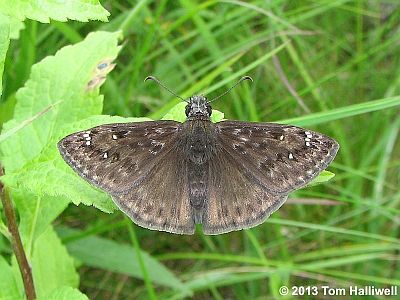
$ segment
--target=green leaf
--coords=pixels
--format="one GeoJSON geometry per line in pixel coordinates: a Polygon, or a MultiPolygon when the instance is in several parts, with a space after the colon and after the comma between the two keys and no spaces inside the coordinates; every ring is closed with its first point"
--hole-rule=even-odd
{"type": "Polygon", "coordinates": [[[18,208],[20,220],[19,223],[19,229],[21,237],[29,255],[33,243],[36,239],[39,236],[44,232],[54,219],[56,219],[67,206],[69,201],[63,198],[59,197],[44,196],[21,189],[18,189],[12,192],[12,198],[14,203],[18,208]]]}
{"type": "Polygon", "coordinates": [[[74,261],[69,255],[65,247],[61,242],[59,238],[50,225],[45,232],[40,236],[39,236],[35,242],[31,261],[33,277],[36,291],[38,297],[43,297],[51,293],[56,289],[65,286],[78,287],[79,281],[79,277],[74,267],[74,261]]]}
{"type": "Polygon", "coordinates": [[[9,16],[10,20],[10,38],[13,39],[18,39],[20,34],[20,31],[24,29],[25,27],[25,25],[23,21],[11,16],[9,16]]]}
{"type": "Polygon", "coordinates": [[[39,118],[36,119],[0,144],[1,160],[8,174],[19,169],[25,164],[39,155],[43,148],[64,125],[101,112],[103,97],[98,95],[98,89],[87,91],[87,84],[93,77],[98,63],[109,58],[115,58],[119,50],[118,41],[119,33],[96,32],[88,35],[85,40],[73,46],[67,46],[58,51],[55,56],[50,56],[33,66],[30,78],[23,88],[19,89],[16,95],[17,101],[13,119],[3,125],[3,134],[58,102],[61,102],[39,118]]]}
{"type": "Polygon", "coordinates": [[[183,122],[186,120],[185,109],[185,108],[187,104],[186,102],[180,102],[171,108],[162,118],[164,120],[174,120],[179,122],[183,122]]]}
{"type": "Polygon", "coordinates": [[[24,20],[26,18],[38,21],[44,23],[49,23],[51,19],[59,21],[75,20],[83,22],[86,22],[90,20],[96,20],[107,21],[107,16],[109,16],[109,12],[102,7],[97,0],[74,0],[62,1],[40,0],[15,0],[11,1],[5,0],[0,0],[0,9],[4,14],[12,16],[20,20],[24,20]]]}
{"type": "Polygon", "coordinates": [[[2,256],[0,256],[0,299],[5,300],[19,299],[23,298],[23,296],[20,292],[19,287],[16,280],[15,281],[14,273],[12,269],[12,268],[2,256]]]}
{"type": "MultiPolygon", "coordinates": [[[[0,104],[0,132],[1,130],[1,126],[7,121],[11,119],[12,119],[14,109],[16,101],[15,100],[15,96],[11,96],[5,101],[1,101],[0,104]]],[[[0,144],[3,137],[3,136],[4,135],[0,134],[0,144]]]]}
{"type": "MultiPolygon", "coordinates": [[[[187,104],[186,102],[180,102],[173,107],[164,115],[162,119],[165,120],[174,120],[179,122],[183,122],[186,120],[185,109],[185,108],[187,104]]],[[[221,112],[217,110],[213,110],[212,113],[211,118],[212,122],[218,122],[224,119],[224,114],[221,112]]]]}
{"type": "Polygon", "coordinates": [[[333,178],[335,175],[335,174],[329,171],[324,170],[324,171],[310,183],[308,184],[311,185],[315,185],[321,183],[326,182],[333,178]]]}
{"type": "MultiPolygon", "coordinates": [[[[53,166],[57,164],[69,172],[65,177],[76,177],[58,155],[56,144],[59,139],[67,134],[70,124],[76,121],[101,112],[102,108],[102,96],[98,96],[98,89],[87,90],[87,83],[97,74],[95,71],[98,63],[106,59],[115,58],[119,50],[118,43],[119,33],[98,32],[89,35],[84,41],[72,46],[63,47],[55,56],[47,57],[33,67],[31,75],[25,86],[17,92],[14,118],[5,124],[0,140],[5,137],[0,145],[2,163],[5,167],[7,176],[1,179],[6,185],[13,186],[12,197],[20,214],[20,231],[25,244],[31,249],[31,244],[65,208],[73,197],[79,202],[86,196],[96,199],[99,207],[106,211],[112,211],[114,206],[105,194],[89,187],[87,183],[81,180],[77,183],[75,193],[65,197],[58,197],[57,189],[64,186],[64,172],[57,173],[58,169],[53,166]],[[26,171],[28,176],[34,176],[26,179],[22,178],[24,184],[18,185],[18,176],[26,171]],[[58,181],[51,181],[51,175],[58,176],[58,181]],[[49,179],[48,183],[44,182],[49,179]]],[[[68,183],[75,184],[72,179],[68,183]]]]}
{"type": "Polygon", "coordinates": [[[37,300],[88,300],[89,298],[77,289],[69,287],[61,287],[54,290],[49,294],[44,297],[37,298],[37,300]]]}
{"type": "Polygon", "coordinates": [[[0,97],[2,94],[2,78],[4,69],[4,65],[7,51],[9,46],[10,38],[10,18],[0,13],[0,97]]]}
{"type": "MultiPolygon", "coordinates": [[[[86,265],[110,271],[128,275],[137,278],[143,279],[143,275],[134,248],[130,246],[117,243],[107,239],[94,236],[90,236],[76,240],[72,240],[70,236],[75,236],[79,235],[79,231],[65,227],[58,227],[57,230],[62,238],[67,239],[66,244],[69,253],[78,259],[86,265]]],[[[170,271],[163,265],[147,253],[142,251],[141,256],[146,266],[149,276],[154,283],[175,289],[180,290],[186,294],[190,293],[182,282],[170,271]]]]}

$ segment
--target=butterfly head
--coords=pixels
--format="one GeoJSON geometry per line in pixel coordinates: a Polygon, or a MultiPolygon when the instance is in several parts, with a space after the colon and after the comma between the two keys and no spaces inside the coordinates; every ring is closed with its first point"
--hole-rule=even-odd
{"type": "Polygon", "coordinates": [[[212,113],[212,109],[206,97],[202,95],[197,95],[190,97],[187,105],[185,111],[185,113],[188,118],[191,117],[210,117],[212,113]]]}

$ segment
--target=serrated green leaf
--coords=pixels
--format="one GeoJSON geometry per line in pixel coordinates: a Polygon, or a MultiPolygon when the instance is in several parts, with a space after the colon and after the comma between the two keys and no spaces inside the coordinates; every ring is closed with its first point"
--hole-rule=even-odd
{"type": "Polygon", "coordinates": [[[7,51],[9,46],[10,38],[10,18],[0,13],[0,97],[2,94],[2,78],[4,69],[4,65],[7,51]]]}
{"type": "Polygon", "coordinates": [[[86,295],[82,293],[77,289],[69,287],[61,287],[56,289],[49,294],[43,297],[37,298],[37,300],[87,300],[89,299],[86,295]]]}
{"type": "Polygon", "coordinates": [[[61,242],[59,238],[50,225],[45,232],[35,241],[31,259],[32,271],[37,297],[44,297],[52,292],[56,289],[65,286],[78,287],[79,281],[79,277],[75,269],[73,260],[68,253],[65,247],[61,242]]]}
{"type": "Polygon", "coordinates": [[[21,299],[23,296],[20,292],[17,282],[15,279],[14,274],[12,268],[2,256],[0,256],[0,299],[3,300],[14,300],[21,299]]]}
{"type": "MultiPolygon", "coordinates": [[[[2,163],[10,180],[5,177],[3,181],[13,187],[12,196],[21,217],[20,224],[21,235],[29,250],[32,242],[61,212],[72,199],[67,197],[57,197],[58,193],[46,193],[50,190],[57,190],[60,186],[64,186],[64,182],[48,180],[54,186],[46,185],[44,181],[48,178],[46,174],[50,173],[63,179],[64,173],[57,173],[51,158],[55,159],[57,164],[62,165],[63,161],[58,155],[56,145],[61,133],[66,131],[70,123],[101,112],[102,108],[102,96],[98,96],[98,90],[86,91],[86,85],[91,79],[99,61],[116,56],[119,50],[118,43],[119,33],[98,32],[89,35],[84,41],[73,46],[64,47],[54,56],[48,57],[34,66],[30,78],[24,87],[17,92],[17,102],[12,120],[4,124],[3,134],[11,131],[12,135],[0,145],[2,163]],[[25,171],[31,171],[31,178],[19,186],[17,177],[25,171]],[[62,101],[46,113],[36,118],[31,118],[58,101],[62,101]],[[27,120],[23,126],[19,126],[27,120]]],[[[96,198],[100,208],[106,211],[112,211],[114,205],[105,194],[93,189],[80,180],[76,186],[79,196],[96,198]],[[86,185],[82,190],[78,189],[80,185],[86,185]]],[[[69,177],[77,175],[68,173],[69,177]]],[[[77,192],[69,196],[74,197],[77,192]]]]}
{"type": "Polygon", "coordinates": [[[86,84],[90,81],[98,62],[107,58],[115,58],[119,50],[118,43],[119,33],[96,32],[88,35],[85,40],[73,46],[67,46],[58,51],[55,56],[47,57],[32,67],[30,78],[22,88],[16,94],[17,102],[14,113],[14,118],[3,125],[3,133],[12,129],[58,101],[62,101],[50,111],[19,131],[0,145],[2,163],[8,173],[15,171],[38,155],[56,132],[67,123],[73,122],[101,112],[102,108],[102,96],[98,95],[97,91],[86,92],[86,84]]]}
{"type": "MultiPolygon", "coordinates": [[[[89,236],[84,238],[76,240],[71,240],[66,242],[66,247],[71,254],[86,265],[110,271],[128,275],[137,278],[144,279],[137,256],[133,247],[115,242],[107,239],[94,236],[89,236]]],[[[147,253],[142,251],[141,256],[147,268],[148,274],[153,282],[160,285],[183,291],[187,294],[190,292],[180,280],[170,271],[163,265],[147,253]]],[[[78,235],[80,231],[64,227],[58,227],[57,230],[61,237],[68,237],[78,235]]]]}
{"type": "MultiPolygon", "coordinates": [[[[173,107],[164,115],[162,119],[165,120],[174,120],[179,122],[183,122],[186,120],[185,109],[185,108],[187,104],[186,102],[180,102],[173,107]]],[[[218,122],[224,119],[224,114],[221,112],[217,110],[213,110],[212,112],[211,119],[212,122],[218,122]]]]}
{"type": "Polygon", "coordinates": [[[75,20],[83,22],[86,22],[90,20],[96,20],[107,21],[107,17],[109,16],[109,12],[103,8],[97,0],[74,0],[62,1],[40,0],[15,0],[11,1],[5,0],[0,0],[0,10],[5,14],[16,18],[23,21],[26,18],[45,23],[49,23],[51,19],[59,21],[75,20]]]}

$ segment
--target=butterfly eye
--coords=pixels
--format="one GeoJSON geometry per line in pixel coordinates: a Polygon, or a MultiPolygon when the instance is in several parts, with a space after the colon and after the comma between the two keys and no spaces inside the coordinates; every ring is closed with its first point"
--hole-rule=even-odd
{"type": "Polygon", "coordinates": [[[190,112],[191,106],[189,103],[188,105],[186,105],[185,110],[185,114],[188,118],[190,112]]]}
{"type": "Polygon", "coordinates": [[[210,105],[208,103],[206,107],[207,109],[208,114],[210,117],[212,113],[212,109],[210,105]]]}

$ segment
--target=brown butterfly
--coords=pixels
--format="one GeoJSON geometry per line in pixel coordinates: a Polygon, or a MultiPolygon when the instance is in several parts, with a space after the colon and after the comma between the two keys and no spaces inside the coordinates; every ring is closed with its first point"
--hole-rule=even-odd
{"type": "MultiPolygon", "coordinates": [[[[210,103],[205,96],[192,96],[187,101],[186,112],[187,120],[182,123],[174,121],[152,121],[132,123],[106,124],[69,135],[58,143],[59,151],[66,162],[84,179],[108,193],[121,210],[127,214],[136,224],[146,228],[180,234],[194,234],[196,224],[201,224],[205,234],[219,234],[253,227],[263,222],[285,202],[289,193],[306,185],[325,169],[334,158],[339,148],[339,144],[335,140],[320,133],[294,126],[271,123],[261,123],[234,121],[222,121],[214,124],[210,120],[212,109],[210,103]]],[[[245,76],[238,82],[252,78],[245,76]]],[[[163,86],[155,77],[145,78],[155,80],[163,86]]]]}

